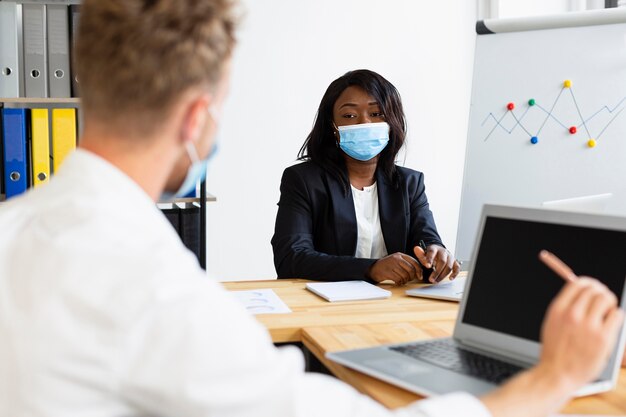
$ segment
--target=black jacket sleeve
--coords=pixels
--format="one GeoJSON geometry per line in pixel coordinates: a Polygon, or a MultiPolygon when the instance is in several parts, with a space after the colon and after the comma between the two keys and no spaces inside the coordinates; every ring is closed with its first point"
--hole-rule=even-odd
{"type": "Polygon", "coordinates": [[[420,172],[419,175],[410,176],[408,187],[408,191],[410,198],[410,221],[407,254],[414,256],[413,248],[418,245],[421,239],[427,246],[435,244],[445,247],[437,231],[433,215],[430,209],[425,190],[424,175],[420,172]]]}
{"type": "MultiPolygon", "coordinates": [[[[281,193],[275,227],[275,232],[271,242],[273,247],[275,267],[279,278],[303,278],[315,280],[332,281],[360,279],[366,279],[367,272],[376,259],[362,259],[351,256],[338,256],[320,252],[315,249],[314,240],[314,205],[307,184],[297,171],[289,168],[284,171],[280,188],[281,193]]],[[[329,224],[324,227],[334,227],[329,224]]]]}

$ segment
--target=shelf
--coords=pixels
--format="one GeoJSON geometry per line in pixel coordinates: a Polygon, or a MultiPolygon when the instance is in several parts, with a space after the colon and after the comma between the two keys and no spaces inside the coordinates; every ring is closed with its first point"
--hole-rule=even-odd
{"type": "Polygon", "coordinates": [[[17,98],[0,98],[0,103],[9,104],[21,105],[38,104],[71,104],[76,105],[80,104],[80,98],[75,97],[69,98],[48,98],[26,97],[21,97],[17,98]]]}
{"type": "Polygon", "coordinates": [[[0,0],[0,1],[11,2],[19,4],[65,4],[69,5],[76,4],[80,4],[82,0],[0,0]]]}
{"type": "MultiPolygon", "coordinates": [[[[167,201],[160,201],[156,204],[162,204],[185,203],[200,203],[200,197],[194,198],[178,198],[173,200],[167,201]]],[[[206,202],[217,202],[217,197],[211,194],[207,193],[206,196],[206,202]]],[[[0,203],[5,202],[6,198],[4,194],[0,194],[0,203]]]]}
{"type": "MultiPolygon", "coordinates": [[[[173,200],[164,201],[160,201],[156,204],[182,203],[200,203],[200,197],[190,197],[188,198],[177,198],[173,200]]],[[[210,193],[206,193],[206,202],[216,202],[217,200],[216,196],[214,196],[210,193]]]]}

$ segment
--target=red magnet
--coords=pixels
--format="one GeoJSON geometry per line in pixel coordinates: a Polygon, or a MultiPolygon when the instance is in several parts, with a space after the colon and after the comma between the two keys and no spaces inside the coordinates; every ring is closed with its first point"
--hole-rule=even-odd
{"type": "Polygon", "coordinates": [[[511,102],[507,104],[507,109],[509,110],[513,110],[515,108],[515,104],[512,102],[511,102]]]}
{"type": "Polygon", "coordinates": [[[572,134],[576,134],[577,132],[577,128],[574,126],[573,126],[569,128],[569,133],[572,134]]]}

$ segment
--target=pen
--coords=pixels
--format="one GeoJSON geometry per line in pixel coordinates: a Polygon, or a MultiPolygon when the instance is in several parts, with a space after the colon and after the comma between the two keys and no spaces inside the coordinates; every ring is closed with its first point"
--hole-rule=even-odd
{"type": "Polygon", "coordinates": [[[557,256],[546,250],[542,250],[539,254],[539,259],[547,266],[559,276],[568,282],[575,282],[578,278],[571,268],[557,257],[557,256]]]}
{"type": "Polygon", "coordinates": [[[424,251],[425,254],[427,249],[425,244],[423,240],[420,240],[418,244],[420,248],[424,251]]]}
{"type": "MultiPolygon", "coordinates": [[[[425,253],[427,252],[427,248],[425,242],[422,240],[420,240],[418,244],[419,246],[424,252],[425,253]]],[[[435,265],[431,265],[431,268],[434,273],[436,270],[435,265]]]]}

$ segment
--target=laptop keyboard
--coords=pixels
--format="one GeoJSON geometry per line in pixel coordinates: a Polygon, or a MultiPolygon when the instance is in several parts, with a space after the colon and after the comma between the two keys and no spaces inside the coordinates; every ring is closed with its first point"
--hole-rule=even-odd
{"type": "Polygon", "coordinates": [[[429,342],[403,345],[389,348],[392,350],[440,367],[488,381],[497,384],[499,384],[522,370],[522,368],[502,361],[467,350],[460,347],[451,339],[442,339],[429,342]]]}

